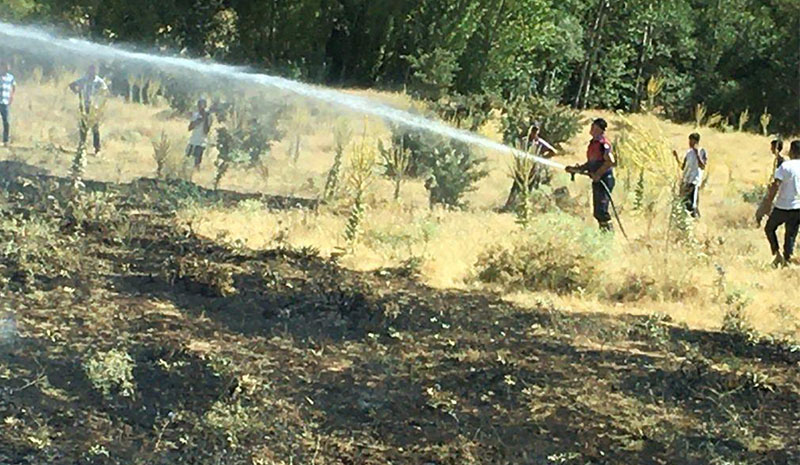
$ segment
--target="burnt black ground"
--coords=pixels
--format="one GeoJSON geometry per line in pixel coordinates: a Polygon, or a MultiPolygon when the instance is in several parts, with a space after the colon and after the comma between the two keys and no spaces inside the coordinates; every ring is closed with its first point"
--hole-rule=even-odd
{"type": "MultiPolygon", "coordinates": [[[[175,219],[174,209],[184,201],[230,205],[251,197],[233,192],[212,192],[187,183],[140,180],[127,185],[87,183],[87,192],[103,192],[101,208],[73,202],[68,180],[49,177],[29,166],[8,162],[0,166],[3,219],[48,221],[57,226],[47,243],[54,251],[50,271],[25,280],[25,267],[1,254],[2,308],[15,319],[19,335],[0,345],[0,464],[146,463],[247,464],[253,463],[372,464],[400,463],[615,464],[800,463],[799,353],[787,345],[718,332],[695,330],[652,318],[571,313],[543,303],[540,309],[519,308],[491,293],[434,290],[418,282],[409,268],[356,273],[318,255],[314,249],[249,250],[199,237],[175,219]],[[121,349],[133,358],[134,396],[102,395],[89,379],[83,366],[92,353],[121,349]]],[[[269,208],[315,208],[311,200],[257,197],[269,208]]]]}

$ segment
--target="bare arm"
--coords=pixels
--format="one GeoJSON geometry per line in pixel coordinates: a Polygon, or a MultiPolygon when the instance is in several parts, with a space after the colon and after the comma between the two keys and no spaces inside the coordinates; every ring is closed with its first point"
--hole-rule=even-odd
{"type": "Polygon", "coordinates": [[[774,179],[772,183],[769,187],[767,192],[764,198],[758,208],[756,212],[756,220],[759,224],[762,218],[769,213],[773,205],[774,199],[780,187],[781,181],[778,179],[774,179]]]}
{"type": "Polygon", "coordinates": [[[700,152],[696,150],[696,154],[698,161],[698,165],[701,169],[705,169],[706,167],[707,162],[707,158],[702,156],[700,152]]]}
{"type": "Polygon", "coordinates": [[[616,161],[611,151],[609,149],[604,155],[604,162],[598,170],[591,174],[592,180],[596,182],[607,172],[613,167],[616,166],[616,161]]]}

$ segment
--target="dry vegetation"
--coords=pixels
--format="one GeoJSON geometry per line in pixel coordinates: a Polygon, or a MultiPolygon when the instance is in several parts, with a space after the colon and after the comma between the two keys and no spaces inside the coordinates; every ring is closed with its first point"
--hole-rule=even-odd
{"type": "MultiPolygon", "coordinates": [[[[557,199],[547,194],[524,230],[513,214],[496,213],[510,187],[508,154],[487,154],[490,173],[468,197],[468,210],[430,209],[422,182],[406,179],[396,202],[392,179],[377,178],[361,196],[357,241],[344,235],[353,202],[346,189],[330,204],[318,204],[335,151],[333,121],[312,121],[301,134],[287,136],[273,149],[262,170],[231,170],[215,193],[213,149],[191,182],[140,180],[157,174],[153,143],[162,147],[157,157],[165,178],[188,179],[191,171],[183,154],[187,120],[165,107],[108,102],[103,126],[104,151],[86,161],[86,192],[76,197],[67,180],[77,135],[73,97],[66,92],[67,75],[60,82],[22,83],[14,109],[13,148],[1,151],[3,240],[10,244],[0,253],[2,357],[0,361],[0,462],[21,463],[378,463],[583,463],[796,463],[798,457],[798,338],[797,268],[771,270],[767,243],[752,221],[754,207],[742,197],[767,180],[770,163],[767,137],[701,128],[711,167],[701,203],[704,218],[692,224],[671,222],[670,181],[653,170],[642,176],[631,148],[614,192],[631,242],[599,236],[589,218],[589,183],[557,173],[552,188],[567,186],[571,195],[557,199]]],[[[647,116],[623,118],[607,113],[612,140],[631,122],[655,145],[682,150],[692,129],[647,116]]],[[[388,136],[387,128],[372,121],[353,129],[353,144],[388,136]]],[[[587,136],[571,140],[560,162],[579,161],[587,136]]],[[[414,104],[400,95],[379,95],[405,107],[414,104]]],[[[495,119],[480,131],[498,138],[495,119]]]]}

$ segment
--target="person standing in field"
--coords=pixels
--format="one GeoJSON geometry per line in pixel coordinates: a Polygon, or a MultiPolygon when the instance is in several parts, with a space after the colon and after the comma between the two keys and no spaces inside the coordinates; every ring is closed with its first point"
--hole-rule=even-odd
{"type": "Polygon", "coordinates": [[[587,150],[587,163],[565,167],[566,171],[571,174],[580,173],[588,174],[592,180],[593,204],[593,216],[597,220],[601,230],[612,232],[613,228],[609,211],[611,197],[615,184],[615,179],[613,173],[613,168],[616,164],[611,144],[606,137],[607,122],[601,118],[596,118],[589,129],[592,137],[587,150]]]}
{"type": "MultiPolygon", "coordinates": [[[[90,128],[85,127],[87,117],[93,113],[99,111],[99,104],[101,100],[108,92],[108,87],[105,81],[101,77],[97,75],[97,69],[95,65],[90,65],[85,76],[69,84],[69,89],[73,92],[79,95],[81,117],[80,126],[81,144],[85,143],[85,138],[90,128]]],[[[91,128],[93,135],[93,144],[95,151],[95,155],[99,154],[101,148],[99,126],[99,121],[95,121],[91,128]]]]}
{"type": "Polygon", "coordinates": [[[689,147],[681,163],[677,151],[673,150],[673,155],[676,161],[680,164],[683,171],[681,182],[680,194],[683,199],[685,209],[695,218],[700,217],[699,206],[699,192],[702,185],[704,169],[706,168],[708,159],[706,151],[699,146],[700,136],[697,132],[689,135],[689,147]]]}
{"type": "Polygon", "coordinates": [[[186,156],[194,158],[194,165],[195,169],[199,168],[207,143],[207,138],[211,128],[212,122],[212,118],[211,114],[206,107],[207,103],[205,99],[199,99],[197,103],[197,111],[192,114],[188,129],[191,133],[186,150],[186,156]]]}
{"type": "Polygon", "coordinates": [[[16,91],[16,84],[14,76],[10,72],[10,65],[4,61],[0,65],[0,116],[2,117],[3,131],[3,145],[8,146],[10,138],[10,107],[13,102],[16,91]]]}
{"type": "Polygon", "coordinates": [[[773,172],[778,169],[785,160],[781,153],[783,149],[783,143],[781,139],[777,138],[771,141],[770,148],[771,153],[774,157],[773,172]]]}
{"type": "Polygon", "coordinates": [[[773,265],[777,267],[787,265],[792,257],[800,223],[800,140],[794,140],[790,146],[789,160],[784,161],[774,173],[774,179],[770,186],[766,195],[756,212],[756,220],[759,225],[762,218],[769,214],[765,229],[766,234],[774,258],[773,265]],[[784,238],[783,251],[781,251],[777,235],[777,228],[784,224],[784,238]]]}
{"type": "MultiPolygon", "coordinates": [[[[544,139],[539,136],[540,128],[540,124],[536,121],[530,126],[527,137],[523,138],[523,150],[538,156],[548,157],[556,154],[556,149],[544,139]]],[[[519,184],[515,178],[508,197],[502,211],[510,211],[514,206],[520,191],[519,184]]],[[[536,171],[542,168],[538,164],[534,164],[532,168],[528,179],[531,186],[536,182],[536,171]]]]}

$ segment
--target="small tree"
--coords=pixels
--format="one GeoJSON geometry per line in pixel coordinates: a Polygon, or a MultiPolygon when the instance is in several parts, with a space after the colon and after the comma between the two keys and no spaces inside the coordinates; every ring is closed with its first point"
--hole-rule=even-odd
{"type": "Polygon", "coordinates": [[[328,173],[322,199],[329,201],[335,196],[338,189],[341,169],[343,161],[345,148],[349,143],[352,136],[352,132],[346,120],[339,120],[334,127],[334,143],[335,149],[334,160],[331,168],[328,173]]]}
{"type": "Polygon", "coordinates": [[[163,171],[168,159],[171,147],[171,143],[165,131],[162,131],[158,140],[152,142],[153,149],[154,151],[153,156],[157,166],[156,174],[158,178],[163,178],[163,171]]]}
{"type": "Polygon", "coordinates": [[[394,192],[393,197],[395,201],[399,200],[401,185],[407,174],[410,160],[410,151],[403,146],[402,143],[398,146],[394,145],[386,148],[382,141],[378,141],[378,148],[382,158],[386,175],[392,179],[394,184],[394,192]]]}
{"type": "Polygon", "coordinates": [[[510,171],[510,176],[517,187],[519,195],[516,212],[517,217],[517,221],[523,228],[527,228],[533,215],[531,198],[532,188],[531,182],[532,173],[535,167],[535,163],[531,158],[516,155],[512,153],[514,156],[514,161],[511,166],[510,171]]]}
{"type": "Polygon", "coordinates": [[[477,158],[468,145],[460,142],[452,141],[448,144],[444,144],[434,148],[424,154],[423,163],[427,171],[425,186],[429,193],[429,202],[431,206],[438,204],[454,207],[463,207],[463,197],[466,193],[475,189],[475,183],[487,175],[487,171],[482,168],[485,158],[477,158]]]}
{"type": "Polygon", "coordinates": [[[768,111],[766,107],[760,118],[760,123],[762,130],[762,132],[765,137],[769,135],[769,125],[771,121],[771,115],[768,111]]]}
{"type": "Polygon", "coordinates": [[[347,179],[352,201],[344,235],[346,242],[352,246],[357,240],[361,231],[361,225],[365,212],[364,196],[373,179],[376,157],[374,145],[365,139],[354,145],[351,153],[347,179]]]}
{"type": "Polygon", "coordinates": [[[749,109],[749,108],[742,111],[739,116],[738,123],[738,131],[741,132],[743,131],[750,118],[749,109]]]}

